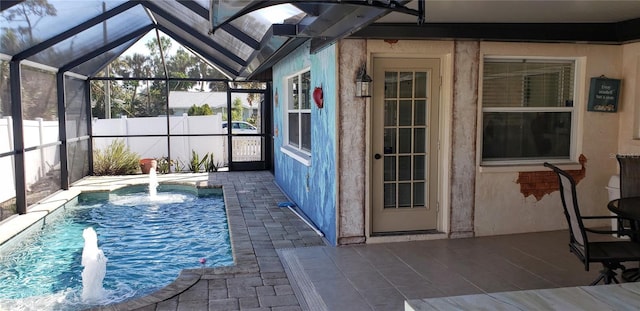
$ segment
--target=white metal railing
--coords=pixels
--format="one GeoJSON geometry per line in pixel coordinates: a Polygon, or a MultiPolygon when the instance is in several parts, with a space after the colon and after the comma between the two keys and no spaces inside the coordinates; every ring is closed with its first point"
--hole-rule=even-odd
{"type": "Polygon", "coordinates": [[[232,156],[234,162],[255,161],[262,161],[262,148],[261,137],[233,137],[232,140],[233,153],[232,156]]]}

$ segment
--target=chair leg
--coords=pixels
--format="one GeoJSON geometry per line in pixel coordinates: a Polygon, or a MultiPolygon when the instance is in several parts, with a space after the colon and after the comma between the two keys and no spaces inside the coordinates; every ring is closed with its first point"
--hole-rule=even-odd
{"type": "MultiPolygon", "coordinates": [[[[602,280],[603,280],[604,277],[605,279],[606,274],[603,273],[603,271],[601,271],[600,275],[593,282],[588,285],[592,286],[596,285],[602,280]]],[[[605,282],[606,284],[606,281],[605,282]]]]}
{"type": "Polygon", "coordinates": [[[620,284],[616,277],[617,273],[614,270],[618,269],[625,270],[625,268],[622,264],[618,263],[603,263],[603,268],[600,272],[600,275],[589,285],[591,286],[596,285],[603,280],[605,284],[611,284],[613,280],[613,283],[620,284]]]}

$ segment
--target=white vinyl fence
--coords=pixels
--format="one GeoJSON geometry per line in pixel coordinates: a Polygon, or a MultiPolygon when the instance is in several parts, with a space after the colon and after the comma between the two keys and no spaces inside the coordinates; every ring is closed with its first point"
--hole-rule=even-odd
{"type": "MultiPolygon", "coordinates": [[[[54,146],[25,153],[25,182],[28,189],[49,172],[56,169],[60,169],[60,164],[59,149],[54,146]]],[[[58,128],[58,121],[44,121],[41,117],[34,120],[23,120],[24,144],[25,148],[35,147],[57,142],[59,133],[58,128]]],[[[3,176],[0,180],[0,203],[15,197],[15,167],[13,161],[13,157],[4,157],[0,159],[0,169],[2,169],[3,176]]],[[[0,120],[0,137],[5,137],[5,139],[0,139],[0,153],[9,152],[14,149],[13,140],[13,121],[11,117],[5,117],[0,120]]]]}
{"type": "MultiPolygon", "coordinates": [[[[171,153],[172,159],[181,161],[183,170],[188,170],[188,164],[194,150],[201,158],[208,153],[214,155],[214,162],[221,165],[228,165],[226,148],[227,140],[226,136],[211,137],[203,136],[194,136],[190,137],[171,137],[171,153]]],[[[165,134],[158,129],[165,129],[167,124],[167,117],[128,118],[124,117],[119,119],[93,119],[93,135],[132,135],[165,134]]],[[[27,189],[51,171],[60,169],[59,147],[54,146],[25,153],[25,180],[27,189]]],[[[222,119],[220,114],[209,116],[173,116],[169,118],[170,131],[172,135],[187,134],[226,134],[221,125],[222,119]]],[[[130,137],[128,138],[99,138],[94,140],[94,149],[106,148],[114,139],[123,139],[130,150],[145,158],[159,158],[167,156],[167,137],[130,137]]],[[[23,120],[24,142],[25,148],[35,147],[57,142],[59,133],[58,126],[58,121],[45,121],[40,118],[33,120],[23,120]]],[[[261,151],[261,137],[233,137],[234,153],[233,157],[234,161],[258,161],[262,160],[261,151]]],[[[15,197],[15,169],[12,157],[8,156],[0,158],[0,166],[3,176],[0,180],[0,203],[15,197]]],[[[13,140],[13,121],[11,117],[0,118],[0,153],[10,152],[14,149],[13,140]]]]}
{"type": "MultiPolygon", "coordinates": [[[[228,165],[226,136],[211,137],[207,136],[195,136],[187,137],[171,136],[170,143],[172,160],[181,162],[183,165],[174,166],[173,170],[179,169],[188,170],[188,164],[192,156],[192,152],[196,152],[201,159],[207,154],[213,154],[215,163],[221,165],[228,165]]],[[[93,119],[93,135],[117,136],[134,135],[166,134],[159,129],[166,129],[167,121],[165,116],[155,117],[107,119],[93,119]]],[[[203,116],[184,116],[169,116],[170,135],[226,134],[226,129],[222,128],[222,114],[203,116]]],[[[167,137],[130,137],[126,138],[94,138],[94,149],[104,149],[116,139],[123,139],[129,149],[144,158],[159,158],[167,156],[167,137]]],[[[261,161],[261,137],[233,137],[234,149],[233,161],[261,161]]]]}

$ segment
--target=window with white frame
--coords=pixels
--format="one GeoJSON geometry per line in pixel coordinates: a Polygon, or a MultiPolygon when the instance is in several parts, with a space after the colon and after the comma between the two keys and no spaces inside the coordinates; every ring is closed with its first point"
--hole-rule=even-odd
{"type": "Polygon", "coordinates": [[[575,60],[523,59],[508,59],[486,58],[484,62],[482,85],[482,164],[533,163],[550,160],[571,160],[573,140],[576,124],[574,102],[575,60]]]}
{"type": "Polygon", "coordinates": [[[287,145],[297,151],[300,151],[309,156],[311,152],[311,112],[310,89],[310,71],[306,71],[295,75],[287,79],[288,91],[287,103],[285,112],[285,116],[287,132],[287,145]]]}

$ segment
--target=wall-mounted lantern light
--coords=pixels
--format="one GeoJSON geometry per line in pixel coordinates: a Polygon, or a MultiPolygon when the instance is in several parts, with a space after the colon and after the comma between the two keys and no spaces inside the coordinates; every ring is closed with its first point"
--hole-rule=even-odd
{"type": "Polygon", "coordinates": [[[359,70],[359,72],[356,78],[356,96],[359,97],[371,97],[371,84],[372,80],[370,76],[367,75],[366,71],[366,67],[363,65],[359,70]]]}

